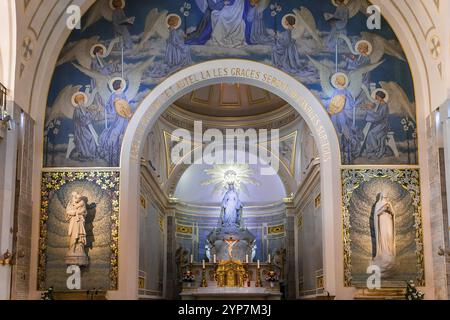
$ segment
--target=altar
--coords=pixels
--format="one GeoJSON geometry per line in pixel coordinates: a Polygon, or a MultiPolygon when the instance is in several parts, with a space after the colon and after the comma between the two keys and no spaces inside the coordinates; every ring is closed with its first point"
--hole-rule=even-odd
{"type": "Polygon", "coordinates": [[[258,260],[254,263],[255,245],[255,236],[245,225],[243,217],[243,205],[240,200],[239,193],[239,187],[249,170],[243,170],[244,175],[239,175],[236,170],[225,168],[224,173],[219,173],[218,180],[214,179],[210,181],[219,181],[219,185],[224,188],[225,192],[223,196],[217,227],[213,228],[206,238],[207,244],[206,258],[200,263],[194,262],[192,253],[190,257],[190,262],[186,263],[181,255],[177,266],[180,272],[182,283],[181,297],[185,300],[218,299],[273,300],[280,300],[282,295],[280,291],[279,279],[283,266],[279,266],[272,263],[270,253],[267,262],[262,263],[258,260]]]}
{"type": "Polygon", "coordinates": [[[182,292],[180,294],[182,300],[281,300],[282,296],[278,279],[279,268],[269,263],[244,263],[237,261],[228,260],[217,263],[193,263],[187,266],[183,276],[182,292]]]}

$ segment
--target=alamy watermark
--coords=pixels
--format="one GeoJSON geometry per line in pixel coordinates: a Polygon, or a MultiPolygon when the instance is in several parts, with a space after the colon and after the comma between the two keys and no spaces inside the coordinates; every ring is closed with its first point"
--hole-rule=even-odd
{"type": "Polygon", "coordinates": [[[178,129],[172,132],[171,137],[172,147],[170,156],[172,164],[176,165],[183,164],[189,165],[194,164],[219,165],[222,164],[237,164],[260,165],[260,175],[274,175],[278,173],[279,167],[279,154],[280,138],[279,129],[271,129],[270,132],[266,129],[227,129],[223,130],[215,129],[208,129],[204,132],[201,120],[194,123],[194,132],[184,129],[178,129]]]}

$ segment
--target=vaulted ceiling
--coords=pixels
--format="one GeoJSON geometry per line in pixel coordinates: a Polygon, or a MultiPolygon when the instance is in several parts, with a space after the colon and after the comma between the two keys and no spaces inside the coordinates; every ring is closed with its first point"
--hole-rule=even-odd
{"type": "Polygon", "coordinates": [[[198,114],[207,116],[230,117],[253,116],[258,115],[279,109],[287,104],[280,98],[260,88],[243,84],[227,84],[226,83],[204,87],[194,91],[186,95],[177,101],[175,105],[182,109],[198,114]]]}

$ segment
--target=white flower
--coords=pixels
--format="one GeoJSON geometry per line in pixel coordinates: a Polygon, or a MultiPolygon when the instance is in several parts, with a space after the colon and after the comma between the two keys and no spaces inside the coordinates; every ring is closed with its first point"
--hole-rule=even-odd
{"type": "Polygon", "coordinates": [[[191,4],[187,3],[186,5],[186,9],[189,10],[192,8],[191,4]]]}
{"type": "Polygon", "coordinates": [[[184,14],[185,17],[188,17],[189,15],[189,11],[185,11],[184,14]]]}
{"type": "Polygon", "coordinates": [[[406,125],[407,121],[406,119],[402,119],[401,122],[402,125],[406,125]]]}
{"type": "Polygon", "coordinates": [[[181,7],[180,10],[181,13],[184,13],[185,12],[185,8],[183,7],[181,7]]]}
{"type": "Polygon", "coordinates": [[[275,17],[277,15],[276,11],[272,11],[271,14],[272,17],[275,17]]]}
{"type": "Polygon", "coordinates": [[[409,131],[409,127],[405,125],[404,128],[403,126],[404,131],[409,131]]]}
{"type": "Polygon", "coordinates": [[[270,5],[270,10],[274,10],[275,9],[275,5],[273,4],[270,5]]]}

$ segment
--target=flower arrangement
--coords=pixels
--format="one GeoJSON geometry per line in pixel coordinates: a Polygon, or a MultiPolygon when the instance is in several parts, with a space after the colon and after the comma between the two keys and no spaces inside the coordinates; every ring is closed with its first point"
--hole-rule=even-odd
{"type": "Polygon", "coordinates": [[[278,275],[275,271],[271,270],[266,273],[265,280],[268,282],[275,282],[279,281],[279,279],[278,275]]]}
{"type": "Polygon", "coordinates": [[[54,290],[53,287],[48,288],[46,291],[45,291],[41,293],[41,300],[49,301],[54,300],[53,293],[54,290]]]}
{"type": "Polygon", "coordinates": [[[411,301],[416,300],[424,300],[424,298],[425,294],[417,290],[417,289],[415,286],[414,281],[410,280],[412,281],[407,282],[407,285],[405,297],[406,299],[411,301]]]}
{"type": "Polygon", "coordinates": [[[183,273],[183,279],[182,277],[183,282],[186,282],[191,283],[195,281],[195,275],[191,272],[193,271],[188,270],[187,271],[183,273]]]}

